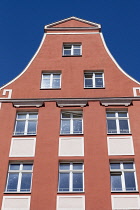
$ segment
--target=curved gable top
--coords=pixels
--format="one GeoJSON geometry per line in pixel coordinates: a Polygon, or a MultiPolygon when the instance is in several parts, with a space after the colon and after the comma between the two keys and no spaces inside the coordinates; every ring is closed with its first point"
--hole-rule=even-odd
{"type": "Polygon", "coordinates": [[[68,27],[63,24],[69,21],[76,21],[84,24],[79,26],[77,23],[77,27],[85,27],[83,28],[87,27],[86,28],[90,27],[91,28],[100,29],[101,27],[101,25],[96,23],[92,22],[82,19],[72,16],[72,17],[67,18],[60,21],[55,22],[47,25],[43,28],[46,29],[57,27],[59,28],[61,27],[65,27],[63,28],[68,27]]]}

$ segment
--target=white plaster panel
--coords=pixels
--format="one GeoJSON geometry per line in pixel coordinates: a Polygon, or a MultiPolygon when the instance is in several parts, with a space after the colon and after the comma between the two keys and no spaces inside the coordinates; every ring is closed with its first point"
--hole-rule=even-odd
{"type": "Polygon", "coordinates": [[[9,156],[12,157],[27,157],[25,156],[29,157],[34,156],[35,151],[35,147],[36,139],[34,138],[12,138],[10,150],[10,152],[9,156]]]}
{"type": "Polygon", "coordinates": [[[30,196],[4,196],[3,199],[2,206],[2,210],[29,210],[30,208],[30,196]]]}
{"type": "Polygon", "coordinates": [[[59,138],[59,156],[84,156],[84,138],[82,137],[61,137],[63,138],[59,138]]]}
{"type": "Polygon", "coordinates": [[[116,195],[113,196],[112,194],[112,209],[114,210],[118,209],[116,210],[130,209],[128,210],[132,209],[134,210],[135,208],[135,210],[140,208],[140,197],[137,195],[121,195],[123,196],[119,195],[118,196],[116,195]]]}
{"type": "Polygon", "coordinates": [[[133,140],[131,136],[126,137],[120,136],[118,137],[109,137],[107,138],[108,144],[108,154],[111,155],[134,155],[134,153],[133,140]]]}
{"type": "Polygon", "coordinates": [[[57,210],[85,210],[85,197],[83,196],[58,196],[57,199],[57,210]]]}

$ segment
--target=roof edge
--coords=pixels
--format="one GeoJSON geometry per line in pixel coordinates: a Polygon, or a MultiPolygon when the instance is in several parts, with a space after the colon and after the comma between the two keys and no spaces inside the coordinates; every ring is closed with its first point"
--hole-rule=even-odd
{"type": "Polygon", "coordinates": [[[44,26],[44,29],[47,29],[58,24],[63,23],[69,20],[75,20],[85,23],[90,24],[98,28],[99,30],[101,27],[101,25],[93,22],[89,21],[79,18],[75,17],[76,16],[72,16],[70,17],[65,19],[55,22],[52,23],[44,26]]]}

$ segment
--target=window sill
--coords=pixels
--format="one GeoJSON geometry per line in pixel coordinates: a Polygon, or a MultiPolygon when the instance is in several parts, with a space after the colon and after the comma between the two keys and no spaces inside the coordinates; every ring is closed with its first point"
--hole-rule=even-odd
{"type": "Polygon", "coordinates": [[[62,57],[82,57],[82,55],[62,55],[62,57]]]}
{"type": "Polygon", "coordinates": [[[8,191],[2,193],[7,194],[31,194],[31,191],[27,192],[26,191],[24,192],[6,192],[8,191]]]}
{"type": "Polygon", "coordinates": [[[80,134],[60,134],[60,136],[76,136],[74,135],[78,136],[76,135],[80,136],[78,135],[83,135],[83,133],[78,133],[80,134]]]}
{"type": "Polygon", "coordinates": [[[111,191],[111,193],[139,193],[139,191],[137,190],[133,191],[111,191]]]}
{"type": "Polygon", "coordinates": [[[40,88],[40,90],[61,90],[61,88],[40,88]]]}
{"type": "Polygon", "coordinates": [[[132,135],[132,133],[107,133],[107,135],[132,135]]]}
{"type": "Polygon", "coordinates": [[[13,137],[25,137],[32,136],[36,136],[38,134],[29,134],[23,135],[25,134],[19,135],[13,134],[13,137]]]}
{"type": "Polygon", "coordinates": [[[56,193],[60,194],[73,194],[82,193],[86,193],[83,191],[75,191],[71,192],[67,191],[63,191],[59,192],[56,193]]]}
{"type": "Polygon", "coordinates": [[[105,87],[84,87],[84,89],[105,89],[105,87]]]}

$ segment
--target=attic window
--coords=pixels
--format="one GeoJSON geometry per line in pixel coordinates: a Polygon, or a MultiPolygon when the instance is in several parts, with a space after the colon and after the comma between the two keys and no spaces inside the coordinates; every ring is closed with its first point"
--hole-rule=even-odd
{"type": "Polygon", "coordinates": [[[73,43],[75,44],[68,43],[64,43],[63,46],[63,56],[81,56],[82,54],[82,45],[79,43],[73,43]]]}

